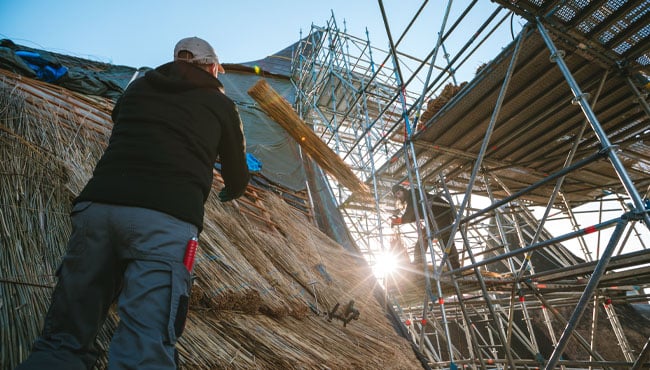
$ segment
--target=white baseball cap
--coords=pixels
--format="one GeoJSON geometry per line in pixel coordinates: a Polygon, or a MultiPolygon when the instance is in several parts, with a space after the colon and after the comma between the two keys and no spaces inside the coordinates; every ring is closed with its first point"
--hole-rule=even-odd
{"type": "Polygon", "coordinates": [[[225,71],[219,62],[218,56],[211,45],[206,41],[197,37],[190,37],[179,40],[174,49],[174,61],[179,60],[191,63],[200,64],[217,64],[219,73],[223,74],[225,71]],[[192,54],[193,56],[191,59],[178,57],[181,51],[186,51],[192,54]]]}

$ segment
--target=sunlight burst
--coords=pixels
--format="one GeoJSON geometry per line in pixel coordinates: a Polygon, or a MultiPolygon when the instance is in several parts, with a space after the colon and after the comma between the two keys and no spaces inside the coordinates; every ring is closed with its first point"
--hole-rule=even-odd
{"type": "Polygon", "coordinates": [[[378,255],[378,256],[373,267],[373,271],[376,277],[385,277],[392,274],[396,270],[397,264],[396,258],[390,253],[386,252],[378,255]]]}

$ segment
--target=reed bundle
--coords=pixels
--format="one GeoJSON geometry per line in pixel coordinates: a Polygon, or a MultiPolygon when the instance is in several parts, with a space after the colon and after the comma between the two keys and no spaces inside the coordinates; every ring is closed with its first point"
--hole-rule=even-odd
{"type": "Polygon", "coordinates": [[[446,84],[439,96],[433,99],[431,99],[427,102],[426,109],[421,115],[420,120],[421,123],[424,124],[431,118],[450,100],[468,83],[464,82],[459,85],[455,85],[452,83],[446,84]]]}
{"type": "MultiPolygon", "coordinates": [[[[373,296],[375,281],[367,265],[354,263],[359,258],[349,254],[309,222],[305,215],[271,192],[260,192],[253,201],[250,192],[237,202],[220,203],[214,190],[206,203],[205,221],[194,271],[196,280],[192,289],[190,313],[184,334],[177,345],[183,369],[333,369],[370,368],[420,369],[407,341],[396,335],[382,308],[373,296]],[[353,299],[361,317],[345,326],[336,319],[329,322],[324,314],[337,303],[344,304],[353,299]],[[265,217],[253,217],[240,210],[260,209],[265,217]]],[[[26,356],[32,342],[39,333],[55,279],[54,272],[64,251],[70,233],[69,214],[71,201],[87,181],[108,140],[110,125],[110,121],[102,105],[96,111],[86,112],[79,107],[92,108],[92,104],[58,89],[51,90],[34,80],[34,86],[16,87],[30,82],[25,78],[6,87],[0,79],[0,238],[0,295],[3,301],[0,310],[0,362],[12,369],[26,356]],[[87,117],[102,117],[106,119],[89,122],[87,117]]],[[[105,353],[118,319],[113,309],[98,338],[98,347],[105,353]]],[[[101,357],[96,368],[106,368],[106,357],[101,357]]]]}
{"type": "Polygon", "coordinates": [[[369,196],[369,188],[359,180],[346,163],[323,142],[313,131],[295,112],[289,103],[268,84],[264,79],[260,80],[248,90],[248,94],[256,101],[265,113],[287,131],[306,153],[318,163],[326,172],[334,177],[344,186],[358,195],[369,196]]]}

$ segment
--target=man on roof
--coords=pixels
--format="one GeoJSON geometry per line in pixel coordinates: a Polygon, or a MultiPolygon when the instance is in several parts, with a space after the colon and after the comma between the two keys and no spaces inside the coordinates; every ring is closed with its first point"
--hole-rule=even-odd
{"type": "MultiPolygon", "coordinates": [[[[452,212],[449,204],[445,199],[438,195],[427,194],[427,199],[426,204],[430,205],[431,214],[428,216],[431,232],[439,231],[438,237],[440,245],[444,248],[451,237],[451,227],[455,218],[452,212]],[[433,221],[429,217],[433,215],[433,221]]],[[[400,206],[404,211],[401,216],[395,216],[391,217],[391,227],[408,223],[412,223],[416,221],[415,208],[413,204],[412,190],[405,187],[399,184],[392,186],[392,193],[400,206]]],[[[448,252],[449,261],[454,270],[460,267],[459,257],[454,243],[452,239],[450,248],[448,252]]],[[[419,236],[426,235],[426,229],[420,226],[419,236]]],[[[416,203],[420,205],[420,196],[419,192],[415,192],[416,203]]],[[[418,262],[420,254],[416,252],[413,259],[418,262]]],[[[425,247],[425,253],[428,247],[428,243],[424,243],[425,247]]],[[[420,219],[424,220],[424,216],[420,215],[420,219]]]]}
{"type": "Polygon", "coordinates": [[[116,301],[120,320],[112,339],[108,353],[108,369],[176,369],[178,358],[175,345],[183,330],[188,309],[192,260],[184,259],[187,245],[192,246],[203,228],[204,204],[211,190],[214,163],[219,157],[225,186],[218,194],[220,200],[225,202],[242,196],[249,181],[242,124],[235,104],[223,94],[218,75],[224,71],[212,46],[200,38],[191,37],[180,40],[175,47],[173,61],[158,67],[132,82],[117,102],[112,113],[114,125],[108,146],[96,166],[92,177],[74,202],[71,217],[73,228],[66,254],[57,272],[58,279],[45,320],[42,334],[34,343],[31,354],[17,369],[92,369],[98,356],[95,340],[112,303],[116,301]]]}

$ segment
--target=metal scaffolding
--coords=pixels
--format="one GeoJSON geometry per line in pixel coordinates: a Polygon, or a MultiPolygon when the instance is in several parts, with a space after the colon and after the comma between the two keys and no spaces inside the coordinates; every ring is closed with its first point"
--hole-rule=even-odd
{"type": "Polygon", "coordinates": [[[390,26],[390,14],[379,0],[388,46],[384,51],[371,44],[369,35],[359,39],[338,26],[334,13],[325,26],[313,26],[296,48],[292,62],[292,78],[297,90],[296,108],[307,123],[373,190],[374,202],[357,197],[331,179],[331,189],[353,238],[371,265],[377,265],[398,247],[405,251],[395,272],[381,276],[387,296],[431,368],[639,368],[648,367],[648,336],[647,318],[638,310],[647,309],[650,290],[650,200],[650,110],[647,97],[650,90],[650,1],[496,1],[490,4],[468,1],[427,12],[427,0],[414,10],[412,19],[396,39],[390,26]],[[398,182],[412,189],[416,223],[391,228],[387,220],[396,210],[390,188],[398,182]],[[437,36],[419,57],[401,51],[416,23],[425,22],[437,36]],[[497,34],[510,33],[513,41],[475,72],[477,52],[497,34]],[[429,193],[438,194],[449,203],[456,220],[450,225],[438,225],[428,200],[429,193]],[[453,268],[448,259],[454,243],[459,246],[461,268],[453,268]],[[445,231],[455,236],[445,243],[439,239],[445,231]],[[482,14],[483,23],[476,23],[476,13],[482,14]]]}

